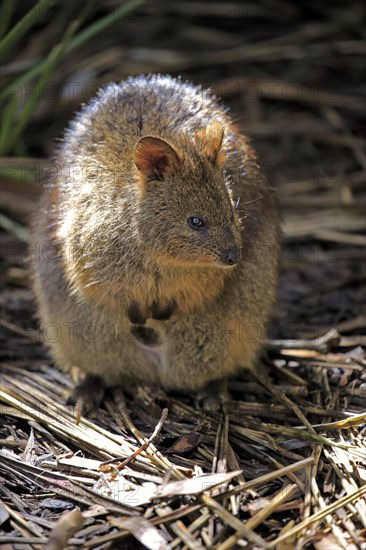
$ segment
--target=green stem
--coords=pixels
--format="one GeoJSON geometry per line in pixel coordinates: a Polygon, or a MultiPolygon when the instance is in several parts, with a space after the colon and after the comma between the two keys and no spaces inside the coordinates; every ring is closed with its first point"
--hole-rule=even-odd
{"type": "MultiPolygon", "coordinates": [[[[82,31],[82,32],[71,40],[65,51],[65,56],[94,36],[121,18],[132,12],[146,1],[144,0],[130,0],[122,6],[82,31]]],[[[44,67],[48,60],[45,60],[41,62],[4,88],[0,95],[0,99],[4,98],[21,84],[29,80],[43,71],[44,67]]]]}
{"type": "Polygon", "coordinates": [[[12,131],[8,142],[4,144],[5,148],[1,152],[2,155],[7,154],[12,148],[21,134],[44,91],[44,87],[58,62],[63,56],[71,37],[75,32],[79,25],[79,21],[74,21],[68,27],[62,40],[50,53],[46,60],[46,64],[43,73],[36,85],[35,90],[23,110],[20,118],[14,130],[12,131]]]}
{"type": "Polygon", "coordinates": [[[70,53],[74,49],[84,43],[95,35],[107,28],[114,23],[119,19],[125,16],[134,11],[134,10],[145,2],[145,0],[128,0],[125,4],[88,27],[76,36],[70,43],[66,50],[66,54],[70,53]]]}
{"type": "Polygon", "coordinates": [[[31,9],[11,30],[0,42],[0,60],[2,60],[10,48],[15,45],[27,31],[31,27],[39,20],[40,16],[48,10],[57,0],[39,0],[31,9]]]}
{"type": "Polygon", "coordinates": [[[15,119],[18,106],[18,98],[15,94],[9,101],[6,108],[3,112],[2,117],[2,122],[0,136],[0,155],[4,155],[8,148],[8,139],[15,119]]]}
{"type": "Polygon", "coordinates": [[[2,6],[0,10],[0,38],[4,37],[7,31],[8,26],[14,11],[16,2],[15,0],[3,0],[3,2],[2,6]]]}

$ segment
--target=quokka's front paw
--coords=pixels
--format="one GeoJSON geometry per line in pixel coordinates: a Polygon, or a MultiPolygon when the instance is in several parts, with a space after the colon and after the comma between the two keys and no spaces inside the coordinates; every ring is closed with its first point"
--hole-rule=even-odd
{"type": "Polygon", "coordinates": [[[176,312],[177,306],[175,300],[171,300],[166,304],[160,304],[154,301],[151,308],[151,317],[156,320],[162,320],[162,321],[170,319],[172,315],[176,312]]]}

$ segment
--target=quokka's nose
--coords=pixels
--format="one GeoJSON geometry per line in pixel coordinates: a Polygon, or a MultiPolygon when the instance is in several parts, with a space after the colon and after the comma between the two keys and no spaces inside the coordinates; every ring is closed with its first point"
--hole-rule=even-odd
{"type": "Polygon", "coordinates": [[[222,256],[221,258],[223,263],[227,265],[235,265],[239,260],[239,253],[235,250],[233,249],[223,250],[222,256]]]}

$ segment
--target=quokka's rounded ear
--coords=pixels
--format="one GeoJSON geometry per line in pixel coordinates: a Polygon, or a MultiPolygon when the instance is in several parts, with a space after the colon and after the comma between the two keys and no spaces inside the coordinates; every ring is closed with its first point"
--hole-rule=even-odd
{"type": "Polygon", "coordinates": [[[219,121],[212,121],[206,128],[195,131],[195,141],[197,149],[203,153],[211,163],[219,165],[225,163],[225,153],[221,150],[224,136],[224,129],[223,124],[219,121]]]}
{"type": "Polygon", "coordinates": [[[156,180],[163,181],[167,175],[178,169],[181,159],[177,152],[165,140],[151,136],[145,136],[140,139],[135,148],[134,155],[134,161],[137,168],[146,181],[156,180]]]}

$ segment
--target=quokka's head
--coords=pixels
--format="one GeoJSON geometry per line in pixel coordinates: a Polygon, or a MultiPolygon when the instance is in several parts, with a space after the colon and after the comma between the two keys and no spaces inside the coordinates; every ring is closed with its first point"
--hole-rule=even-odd
{"type": "Polygon", "coordinates": [[[135,177],[138,195],[138,207],[137,226],[141,243],[145,245],[149,255],[159,263],[192,266],[212,266],[222,268],[235,266],[241,258],[241,247],[240,223],[231,194],[228,180],[224,168],[226,159],[222,149],[224,129],[220,122],[214,121],[204,129],[196,131],[195,136],[191,139],[183,135],[178,137],[174,143],[156,136],[144,136],[137,143],[134,151],[135,177]]]}

